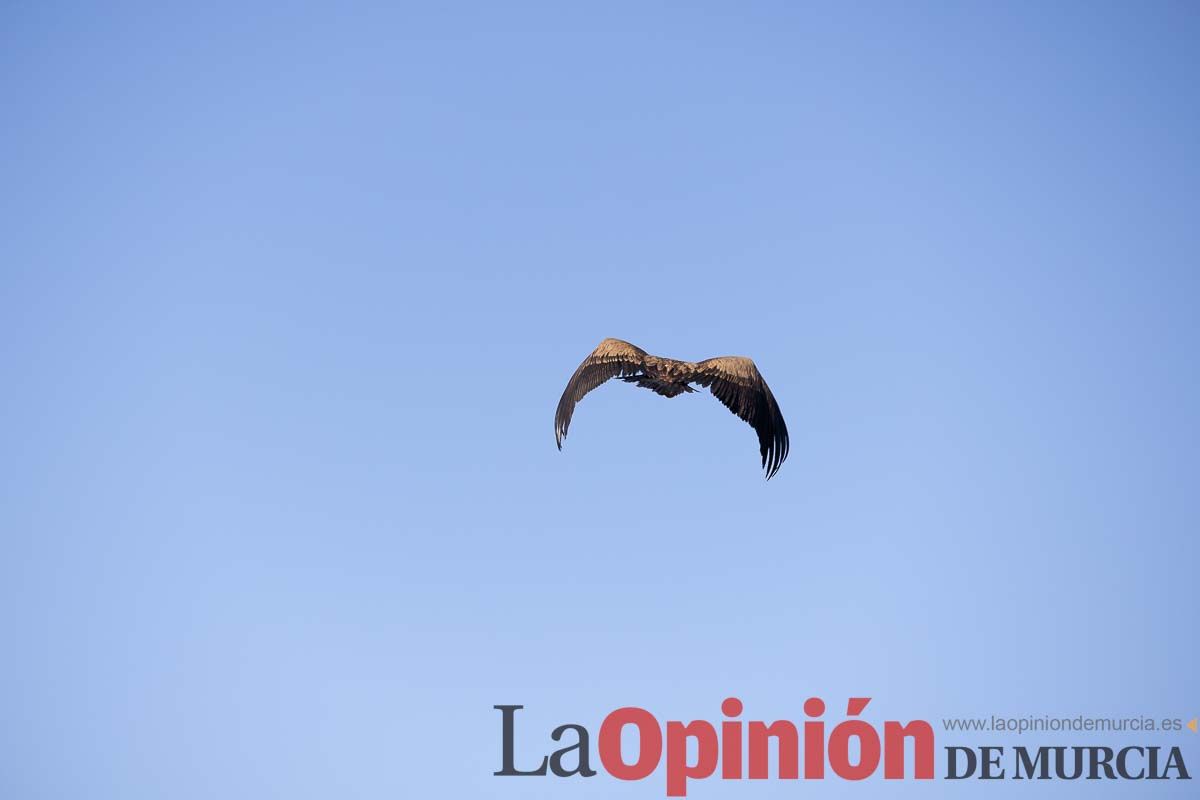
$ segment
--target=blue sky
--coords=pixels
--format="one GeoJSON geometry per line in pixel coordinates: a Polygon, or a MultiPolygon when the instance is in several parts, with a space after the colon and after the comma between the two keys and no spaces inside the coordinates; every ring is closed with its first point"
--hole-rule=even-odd
{"type": "MultiPolygon", "coordinates": [[[[804,697],[871,696],[874,721],[991,713],[1196,716],[1198,470],[1200,178],[1196,7],[1156,4],[714,4],[252,6],[82,8],[50,4],[1,11],[0,242],[0,620],[7,647],[0,668],[0,794],[13,797],[663,797],[661,774],[644,782],[500,780],[498,703],[526,704],[521,757],[540,754],[555,724],[598,724],[616,706],[643,705],[664,719],[718,718],[721,699],[738,694],[750,719],[799,718],[804,697]],[[707,396],[662,397],[607,385],[581,403],[562,453],[553,447],[552,410],[575,365],[606,335],[679,359],[749,354],[772,385],[792,432],[791,457],[770,484],[762,481],[753,433],[707,396]]],[[[835,796],[882,792],[882,782],[745,785],[707,781],[688,796],[835,796]]],[[[1022,786],[1053,796],[1127,796],[1129,785],[1022,786]]],[[[985,790],[939,782],[885,787],[914,797],[985,790]]],[[[1160,738],[1200,764],[1188,732],[1160,738]]],[[[1183,783],[1155,785],[1156,796],[1186,796],[1183,783]]]]}

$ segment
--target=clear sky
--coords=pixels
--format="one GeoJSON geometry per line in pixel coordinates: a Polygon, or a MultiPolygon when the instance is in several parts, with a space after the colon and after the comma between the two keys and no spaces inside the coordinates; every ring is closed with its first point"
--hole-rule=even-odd
{"type": "MultiPolygon", "coordinates": [[[[748,719],[800,718],[804,697],[824,696],[836,722],[847,696],[872,696],[872,721],[978,714],[1198,715],[1200,500],[1200,225],[1200,12],[1196,3],[810,4],[768,2],[247,6],[8,4],[0,15],[0,587],[0,796],[16,798],[663,797],[662,774],[642,782],[499,779],[499,703],[524,703],[518,755],[547,753],[549,730],[635,703],[665,719],[717,719],[724,696],[742,697],[748,719]],[[749,354],[769,381],[791,428],[791,456],[774,480],[763,482],[753,433],[706,394],[666,400],[623,385],[604,386],[580,404],[563,453],[554,449],[552,411],[573,368],[606,335],[679,359],[749,354]]],[[[709,780],[689,797],[983,794],[988,784],[725,783],[709,780]]],[[[1076,783],[1019,787],[1036,796],[1126,797],[1144,786],[1076,783]]],[[[1200,774],[1200,735],[1120,739],[1178,744],[1200,774]]],[[[1161,783],[1153,796],[1192,796],[1188,783],[1161,783]]]]}

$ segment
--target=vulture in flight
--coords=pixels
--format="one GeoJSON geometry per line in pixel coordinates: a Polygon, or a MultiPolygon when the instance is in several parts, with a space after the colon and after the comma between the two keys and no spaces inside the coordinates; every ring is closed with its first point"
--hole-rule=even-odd
{"type": "Polygon", "coordinates": [[[773,395],[752,360],[745,357],[731,356],[712,358],[696,363],[654,356],[625,341],[606,337],[580,365],[569,381],[559,402],[555,417],[555,435],[559,451],[566,435],[575,406],[586,394],[612,378],[618,378],[669,398],[696,391],[689,384],[707,387],[732,412],[753,427],[758,437],[763,467],[768,480],[776,473],[788,454],[789,441],[786,425],[773,395]]]}

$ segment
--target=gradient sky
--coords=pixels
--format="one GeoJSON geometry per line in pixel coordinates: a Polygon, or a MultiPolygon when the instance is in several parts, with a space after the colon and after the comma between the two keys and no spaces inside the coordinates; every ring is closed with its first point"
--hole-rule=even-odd
{"type": "MultiPolygon", "coordinates": [[[[642,782],[499,779],[499,703],[522,703],[519,757],[547,753],[549,729],[635,704],[665,719],[717,719],[724,696],[742,697],[748,719],[800,718],[804,697],[825,697],[835,723],[847,696],[870,696],[873,722],[978,714],[1199,715],[1200,329],[1200,12],[1194,3],[808,4],[772,3],[311,5],[8,5],[0,14],[0,547],[0,796],[16,798],[662,798],[662,773],[642,782]],[[679,359],[750,354],[771,384],[792,430],[791,457],[770,484],[762,481],[753,433],[704,394],[667,399],[607,385],[580,404],[563,453],[552,442],[553,407],[575,365],[606,335],[679,359]]],[[[689,797],[1038,795],[1060,797],[1193,796],[1193,785],[906,783],[694,783],[689,797]]],[[[1194,775],[1200,772],[1200,735],[958,740],[938,732],[944,744],[1180,744],[1194,775]]]]}

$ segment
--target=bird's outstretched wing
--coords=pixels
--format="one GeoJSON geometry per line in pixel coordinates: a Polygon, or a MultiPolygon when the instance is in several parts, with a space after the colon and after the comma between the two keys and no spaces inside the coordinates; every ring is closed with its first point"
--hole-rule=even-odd
{"type": "Polygon", "coordinates": [[[775,399],[765,381],[752,360],[744,357],[730,356],[709,359],[697,363],[695,371],[689,381],[708,388],[734,414],[751,425],[758,435],[763,467],[769,480],[788,456],[789,440],[786,425],[775,399]]]}
{"type": "Polygon", "coordinates": [[[638,373],[643,367],[648,353],[633,345],[618,339],[606,338],[597,347],[580,365],[569,381],[560,399],[555,416],[555,432],[556,442],[560,450],[568,429],[575,406],[586,394],[611,378],[638,373]]]}

